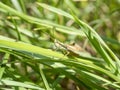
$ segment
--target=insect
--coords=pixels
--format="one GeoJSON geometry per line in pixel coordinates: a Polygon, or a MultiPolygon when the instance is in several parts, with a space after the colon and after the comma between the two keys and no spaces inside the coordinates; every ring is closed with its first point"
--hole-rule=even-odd
{"type": "Polygon", "coordinates": [[[66,44],[63,43],[57,40],[55,40],[55,45],[56,47],[60,47],[61,49],[61,47],[66,50],[68,51],[67,55],[72,56],[77,56],[77,57],[81,56],[85,56],[86,54],[89,55],[91,54],[88,53],[77,44],[73,43],[72,45],[66,44]]]}

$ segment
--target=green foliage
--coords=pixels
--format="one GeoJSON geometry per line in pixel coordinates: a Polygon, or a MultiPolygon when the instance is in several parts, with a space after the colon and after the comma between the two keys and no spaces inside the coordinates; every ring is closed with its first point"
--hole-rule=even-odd
{"type": "Polygon", "coordinates": [[[120,14],[119,11],[119,7],[120,3],[119,0],[112,0],[108,1],[102,0],[95,1],[59,0],[5,0],[0,2],[0,88],[3,90],[65,90],[120,90],[120,52],[119,54],[120,48],[120,34],[119,27],[120,23],[118,19],[120,14]],[[73,42],[73,44],[70,43],[73,42]]]}

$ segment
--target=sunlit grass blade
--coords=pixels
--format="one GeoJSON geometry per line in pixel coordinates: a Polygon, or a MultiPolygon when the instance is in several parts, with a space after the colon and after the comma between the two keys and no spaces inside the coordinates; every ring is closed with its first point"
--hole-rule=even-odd
{"type": "Polygon", "coordinates": [[[11,1],[13,5],[19,12],[23,12],[21,7],[18,1],[19,0],[11,0],[11,1]]]}
{"type": "Polygon", "coordinates": [[[58,14],[71,18],[73,17],[69,14],[65,12],[64,11],[53,7],[43,3],[36,3],[42,7],[47,9],[58,14]]]}
{"type": "Polygon", "coordinates": [[[37,86],[27,84],[20,82],[9,80],[2,79],[1,81],[0,79],[0,85],[5,85],[13,87],[11,86],[15,87],[18,86],[19,87],[23,87],[31,89],[44,90],[46,89],[43,89],[37,86]]]}
{"type": "Polygon", "coordinates": [[[52,59],[52,57],[59,58],[63,58],[61,57],[68,58],[63,55],[63,54],[50,50],[51,49],[46,49],[32,45],[26,43],[20,42],[16,42],[5,40],[1,40],[0,38],[0,47],[3,47],[15,50],[22,51],[27,51],[27,52],[39,54],[47,57],[51,57],[52,59]]]}
{"type": "Polygon", "coordinates": [[[18,0],[19,3],[21,7],[23,12],[26,13],[27,13],[25,5],[25,2],[22,0],[18,0]]]}

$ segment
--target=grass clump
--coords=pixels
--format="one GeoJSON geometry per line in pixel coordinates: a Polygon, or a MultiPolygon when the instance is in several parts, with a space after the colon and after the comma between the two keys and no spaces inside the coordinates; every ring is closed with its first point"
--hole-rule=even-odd
{"type": "Polygon", "coordinates": [[[28,0],[24,1],[20,0],[13,1],[13,0],[7,1],[1,1],[0,4],[0,60],[1,58],[0,67],[0,88],[4,90],[8,89],[12,90],[21,89],[25,90],[29,89],[30,90],[120,90],[120,70],[119,72],[120,65],[119,56],[120,58],[119,49],[120,51],[119,34],[119,21],[117,21],[119,14],[119,1],[105,2],[104,0],[98,1],[93,1],[59,0],[53,0],[49,1],[41,0],[28,0]]]}

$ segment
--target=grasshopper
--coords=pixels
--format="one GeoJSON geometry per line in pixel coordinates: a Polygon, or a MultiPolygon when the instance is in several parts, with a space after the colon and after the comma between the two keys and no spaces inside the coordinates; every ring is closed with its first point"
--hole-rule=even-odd
{"type": "Polygon", "coordinates": [[[90,54],[83,49],[78,45],[77,44],[71,45],[65,44],[57,40],[55,40],[55,46],[57,47],[61,47],[68,51],[68,54],[66,55],[72,56],[76,56],[76,57],[89,55],[90,57],[90,54]]]}

